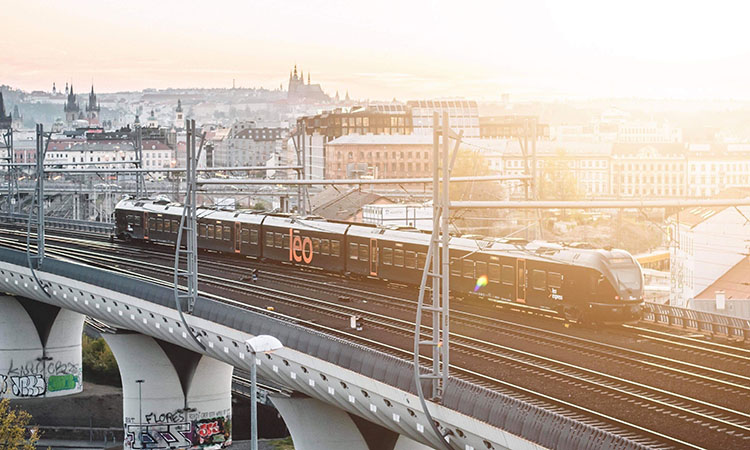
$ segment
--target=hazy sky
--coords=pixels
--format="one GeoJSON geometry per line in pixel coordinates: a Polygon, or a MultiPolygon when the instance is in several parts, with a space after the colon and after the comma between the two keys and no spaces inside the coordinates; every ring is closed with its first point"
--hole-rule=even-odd
{"type": "Polygon", "coordinates": [[[144,0],[18,1],[0,0],[4,31],[0,43],[0,83],[28,90],[50,89],[53,81],[60,87],[72,80],[78,90],[87,90],[93,78],[97,91],[138,90],[149,87],[231,87],[234,77],[238,86],[285,87],[290,69],[295,62],[329,93],[349,91],[356,98],[402,99],[447,96],[498,99],[503,91],[518,97],[583,97],[636,96],[649,97],[750,99],[750,30],[747,25],[750,9],[748,2],[635,0],[612,2],[602,0],[514,1],[311,0],[299,1],[200,1],[144,0]]]}

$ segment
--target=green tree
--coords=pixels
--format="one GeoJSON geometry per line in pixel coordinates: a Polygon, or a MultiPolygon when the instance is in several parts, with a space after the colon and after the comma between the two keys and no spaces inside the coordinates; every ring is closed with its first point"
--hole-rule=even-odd
{"type": "Polygon", "coordinates": [[[575,200],[581,197],[578,185],[578,181],[574,172],[570,167],[569,162],[573,160],[569,157],[564,149],[557,149],[555,158],[545,162],[545,166],[541,172],[539,184],[539,198],[546,200],[575,200]]]}
{"type": "MultiPolygon", "coordinates": [[[[484,182],[452,183],[450,186],[450,198],[455,201],[464,200],[496,200],[500,198],[500,187],[498,183],[482,181],[484,182]]],[[[451,177],[482,176],[492,175],[491,173],[487,159],[477,151],[471,150],[464,148],[459,148],[453,168],[451,177]]]]}
{"type": "Polygon", "coordinates": [[[27,412],[19,408],[11,409],[9,399],[0,399],[0,448],[4,450],[34,450],[39,439],[39,432],[27,432],[27,427],[33,417],[27,412]]]}
{"type": "Polygon", "coordinates": [[[117,386],[121,386],[121,380],[117,363],[113,354],[103,338],[94,339],[86,335],[83,335],[82,346],[82,362],[84,375],[85,379],[97,383],[117,386]]]}

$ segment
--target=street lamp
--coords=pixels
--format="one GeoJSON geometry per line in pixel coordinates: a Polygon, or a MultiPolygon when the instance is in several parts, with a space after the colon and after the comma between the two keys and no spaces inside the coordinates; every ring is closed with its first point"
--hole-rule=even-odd
{"type": "Polygon", "coordinates": [[[139,398],[139,416],[138,420],[139,426],[139,442],[142,449],[143,447],[143,435],[142,412],[142,385],[145,380],[143,379],[139,379],[134,381],[138,384],[139,398]]]}
{"type": "Polygon", "coordinates": [[[259,335],[245,341],[248,350],[251,354],[251,445],[251,450],[258,450],[257,410],[257,404],[256,355],[258,352],[271,353],[284,347],[282,343],[275,337],[268,335],[259,335]]]}

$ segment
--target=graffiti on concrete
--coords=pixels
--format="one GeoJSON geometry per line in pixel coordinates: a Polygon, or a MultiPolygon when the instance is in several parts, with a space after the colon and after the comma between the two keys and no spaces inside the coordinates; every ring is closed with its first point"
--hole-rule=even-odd
{"type": "Polygon", "coordinates": [[[191,448],[191,441],[189,437],[191,429],[191,424],[187,422],[183,423],[157,424],[128,424],[125,428],[125,436],[123,449],[158,449],[181,448],[191,448]]]}
{"type": "Polygon", "coordinates": [[[221,447],[231,444],[231,419],[228,417],[215,417],[215,418],[196,421],[192,422],[192,444],[199,447],[220,445],[221,447]]]}
{"type": "Polygon", "coordinates": [[[0,397],[11,396],[18,398],[41,397],[48,393],[80,389],[82,380],[80,366],[74,363],[55,361],[34,360],[20,365],[11,360],[5,373],[0,373],[0,397]]]}
{"type": "Polygon", "coordinates": [[[174,410],[176,411],[157,414],[153,412],[146,414],[145,418],[147,424],[168,423],[173,423],[184,422],[187,420],[185,416],[183,411],[179,410],[174,410]]]}
{"type": "Polygon", "coordinates": [[[47,388],[49,392],[54,392],[66,390],[73,390],[78,386],[79,378],[78,376],[70,374],[65,375],[50,375],[47,384],[47,388]]]}
{"type": "Polygon", "coordinates": [[[10,390],[15,397],[38,397],[46,393],[44,378],[40,375],[32,375],[14,376],[0,375],[0,394],[5,394],[10,390]]]}

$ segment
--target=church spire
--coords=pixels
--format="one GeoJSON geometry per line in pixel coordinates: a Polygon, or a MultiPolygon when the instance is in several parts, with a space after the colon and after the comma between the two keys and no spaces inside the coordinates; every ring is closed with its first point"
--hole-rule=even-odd
{"type": "Polygon", "coordinates": [[[302,70],[300,67],[300,81],[301,81],[303,85],[304,83],[304,75],[302,70]]]}
{"type": "Polygon", "coordinates": [[[297,66],[295,63],[294,68],[294,79],[296,80],[298,76],[297,73],[297,66]]]}
{"type": "Polygon", "coordinates": [[[310,79],[310,72],[308,72],[308,76],[307,83],[309,85],[311,84],[310,79]]]}

